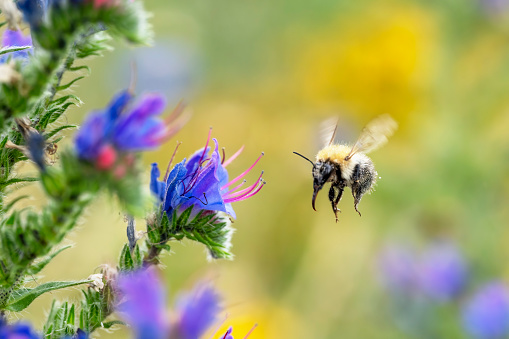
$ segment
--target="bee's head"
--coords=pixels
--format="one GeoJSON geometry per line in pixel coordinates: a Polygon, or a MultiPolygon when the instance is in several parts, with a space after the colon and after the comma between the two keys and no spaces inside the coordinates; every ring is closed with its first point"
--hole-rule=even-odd
{"type": "Polygon", "coordinates": [[[314,191],[312,199],[312,207],[316,212],[315,205],[315,200],[318,193],[322,188],[325,183],[332,179],[331,177],[333,174],[337,176],[336,170],[340,170],[337,168],[329,161],[324,161],[320,160],[314,163],[306,157],[296,152],[292,152],[297,155],[298,155],[306,160],[312,164],[313,168],[312,167],[313,183],[314,191]]]}
{"type": "Polygon", "coordinates": [[[319,191],[323,188],[324,184],[328,182],[333,174],[334,174],[336,169],[334,165],[329,162],[318,161],[314,164],[312,172],[313,176],[313,186],[314,190],[312,200],[312,206],[315,211],[315,203],[316,197],[319,191]]]}

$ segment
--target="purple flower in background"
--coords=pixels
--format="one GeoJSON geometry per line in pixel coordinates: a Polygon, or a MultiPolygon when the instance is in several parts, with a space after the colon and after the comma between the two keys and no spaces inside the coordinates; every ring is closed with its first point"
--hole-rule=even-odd
{"type": "MultiPolygon", "coordinates": [[[[182,127],[183,123],[174,123],[170,125],[157,117],[163,112],[166,103],[164,98],[157,94],[147,94],[141,97],[139,101],[131,107],[132,95],[130,91],[126,90],[116,95],[110,103],[104,110],[91,114],[81,127],[75,139],[75,145],[79,158],[92,162],[100,169],[109,169],[117,161],[117,152],[128,153],[153,149],[172,136],[182,127]]],[[[170,117],[171,121],[175,120],[181,112],[181,107],[177,107],[170,117]]]]}
{"type": "Polygon", "coordinates": [[[408,248],[400,245],[389,245],[384,248],[381,253],[378,261],[378,265],[380,270],[380,277],[384,286],[394,292],[410,292],[415,289],[416,281],[416,276],[415,272],[416,268],[416,260],[414,252],[408,248]]]}
{"type": "Polygon", "coordinates": [[[178,299],[176,309],[180,315],[178,323],[178,328],[179,338],[184,339],[193,339],[198,338],[216,321],[216,317],[221,309],[219,305],[219,297],[215,290],[210,285],[197,285],[192,292],[183,295],[178,299]]]}
{"type": "Polygon", "coordinates": [[[173,335],[178,334],[177,338],[186,339],[197,339],[214,323],[217,313],[221,311],[219,304],[219,297],[216,291],[209,285],[199,284],[191,292],[180,297],[176,309],[178,316],[177,322],[170,326],[170,317],[165,305],[166,294],[164,286],[153,269],[143,269],[121,276],[118,281],[118,286],[124,301],[117,307],[133,330],[137,339],[169,339],[174,337],[173,335]]]}
{"type": "MultiPolygon", "coordinates": [[[[16,30],[12,30],[6,29],[2,37],[2,47],[5,48],[24,47],[28,46],[32,46],[32,39],[30,35],[25,35],[20,31],[16,30]]],[[[31,48],[13,52],[0,55],[0,63],[5,63],[9,57],[15,58],[24,59],[28,58],[29,52],[32,53],[33,49],[32,47],[31,48]]]]}
{"type": "Polygon", "coordinates": [[[0,316],[0,339],[41,339],[42,337],[33,330],[30,325],[21,323],[9,324],[6,323],[4,318],[0,316]]]}
{"type": "Polygon", "coordinates": [[[438,301],[447,301],[452,299],[458,297],[466,285],[468,277],[468,272],[467,265],[463,257],[458,248],[449,242],[443,241],[439,242],[437,241],[428,245],[420,255],[406,247],[394,245],[386,247],[382,252],[379,261],[382,282],[388,289],[396,293],[416,293],[421,294],[438,301]]]}
{"type": "Polygon", "coordinates": [[[166,292],[162,283],[154,270],[147,269],[120,276],[118,283],[119,290],[127,300],[122,303],[118,306],[118,310],[122,312],[128,324],[132,327],[137,339],[167,339],[170,328],[169,316],[166,312],[166,308],[165,304],[166,298],[166,292]]]}
{"type": "Polygon", "coordinates": [[[418,271],[420,287],[429,296],[437,300],[447,301],[457,297],[463,290],[466,284],[468,276],[467,264],[457,247],[448,242],[437,242],[428,246],[422,255],[418,271]]]}
{"type": "Polygon", "coordinates": [[[482,9],[489,14],[498,14],[506,12],[509,8],[509,1],[507,0],[479,0],[480,6],[481,4],[481,9],[482,9]]]}
{"type": "Polygon", "coordinates": [[[225,161],[224,152],[222,158],[219,152],[218,141],[214,139],[214,150],[210,154],[210,131],[205,147],[192,155],[187,162],[186,158],[176,165],[162,182],[158,180],[160,173],[157,164],[152,164],[150,189],[158,197],[163,204],[164,209],[170,217],[175,209],[184,210],[192,206],[196,207],[201,210],[206,210],[216,212],[224,212],[235,218],[235,213],[231,205],[232,202],[240,201],[253,196],[258,193],[265,183],[262,179],[263,172],[255,183],[244,189],[240,189],[245,181],[244,179],[241,184],[231,188],[236,183],[249,173],[261,158],[263,154],[244,172],[232,180],[228,179],[227,165],[239,155],[242,149],[237,152],[229,159],[225,161]]]}
{"type": "Polygon", "coordinates": [[[506,338],[509,334],[509,292],[506,286],[500,282],[493,282],[482,287],[464,306],[462,314],[463,325],[466,331],[473,337],[477,339],[493,339],[506,338]]]}

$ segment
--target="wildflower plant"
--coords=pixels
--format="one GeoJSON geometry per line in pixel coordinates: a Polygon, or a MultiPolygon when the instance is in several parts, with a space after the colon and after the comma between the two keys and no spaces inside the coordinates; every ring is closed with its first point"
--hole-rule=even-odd
{"type": "Polygon", "coordinates": [[[160,254],[170,249],[168,242],[186,238],[204,244],[212,258],[231,258],[231,222],[235,216],[232,203],[252,197],[265,185],[261,178],[247,188],[241,189],[239,183],[261,158],[239,176],[230,181],[226,167],[240,152],[235,153],[228,161],[219,151],[218,141],[213,138],[214,148],[210,146],[210,131],[204,148],[171,168],[171,161],[163,181],[159,181],[160,173],[157,164],[152,165],[150,185],[151,196],[140,180],[144,169],[139,164],[139,153],[156,148],[176,134],[187,121],[181,104],[168,115],[165,98],[157,92],[136,96],[134,85],[117,93],[103,109],[90,113],[76,133],[71,147],[58,149],[63,131],[79,126],[62,124],[62,115],[75,105],[81,104],[79,97],[66,91],[84,76],[76,76],[68,83],[62,83],[63,75],[90,70],[85,64],[88,57],[101,55],[111,38],[134,44],[150,43],[151,32],[141,0],[7,0],[0,3],[0,7],[6,19],[0,58],[0,338],[86,338],[97,329],[121,325],[123,321],[107,319],[114,312],[122,312],[138,338],[195,338],[203,333],[215,320],[220,310],[218,294],[209,285],[202,285],[189,296],[182,297],[176,308],[180,318],[176,325],[167,318],[164,303],[165,290],[150,267],[158,263],[160,254]],[[102,265],[100,272],[78,281],[39,281],[38,275],[51,260],[71,246],[61,247],[61,241],[72,231],[90,203],[102,190],[117,198],[127,220],[127,242],[121,250],[117,267],[102,265]],[[84,286],[82,300],[76,303],[53,301],[41,332],[22,322],[9,323],[8,314],[24,311],[39,295],[55,290],[80,285],[84,286]],[[16,209],[16,203],[26,197],[9,198],[19,183],[38,182],[48,200],[39,212],[34,209],[16,209]],[[28,161],[35,164],[36,176],[24,176],[16,172],[17,164],[28,161]],[[134,216],[145,216],[147,221],[146,235],[140,237],[134,222],[134,216]],[[134,313],[149,310],[150,320],[134,313]],[[153,206],[147,216],[147,206],[153,206]]]}

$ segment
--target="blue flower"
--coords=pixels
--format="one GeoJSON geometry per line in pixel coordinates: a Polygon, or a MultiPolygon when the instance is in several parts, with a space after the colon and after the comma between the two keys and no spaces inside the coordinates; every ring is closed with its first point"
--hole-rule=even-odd
{"type": "Polygon", "coordinates": [[[448,242],[437,242],[428,246],[422,256],[419,269],[418,268],[420,286],[425,293],[436,300],[447,301],[459,296],[466,284],[468,276],[467,264],[456,246],[448,242]]]}
{"type": "Polygon", "coordinates": [[[33,28],[39,26],[42,22],[48,7],[48,0],[20,0],[16,2],[18,9],[22,12],[24,20],[33,28]]]}
{"type": "MultiPolygon", "coordinates": [[[[79,158],[94,163],[99,169],[109,169],[116,161],[118,152],[123,153],[128,153],[153,149],[177,132],[182,127],[177,124],[170,126],[157,117],[164,111],[166,103],[163,96],[156,94],[146,94],[131,108],[131,103],[133,96],[129,91],[125,90],[116,95],[107,107],[103,110],[90,115],[77,134],[75,141],[75,146],[79,158]]],[[[177,109],[172,116],[180,114],[177,109]]]]}
{"type": "Polygon", "coordinates": [[[206,146],[192,155],[187,162],[186,158],[175,166],[163,181],[158,180],[160,172],[156,163],[152,164],[151,179],[150,187],[155,196],[162,202],[164,210],[171,216],[174,210],[181,211],[193,206],[200,210],[216,212],[223,212],[235,218],[235,213],[232,207],[231,203],[249,198],[258,193],[265,183],[260,176],[256,182],[247,188],[240,190],[240,188],[245,181],[233,188],[229,188],[244,177],[256,164],[261,158],[263,154],[245,171],[234,179],[229,181],[226,166],[239,155],[242,149],[233,155],[230,159],[226,160],[219,154],[218,140],[212,139],[215,145],[212,154],[209,146],[210,136],[210,131],[206,146]]]}
{"type": "Polygon", "coordinates": [[[137,339],[167,339],[170,328],[169,316],[166,312],[165,299],[166,301],[166,292],[162,283],[154,270],[146,269],[121,276],[118,281],[118,287],[127,300],[118,306],[118,310],[122,312],[128,324],[132,327],[137,339]]]}
{"type": "Polygon", "coordinates": [[[500,282],[493,282],[484,286],[479,290],[475,294],[466,304],[463,309],[462,315],[463,325],[466,331],[473,337],[477,339],[493,339],[506,338],[509,334],[509,292],[506,286],[500,282]]]}
{"type": "Polygon", "coordinates": [[[193,291],[178,298],[176,310],[178,314],[178,319],[174,325],[170,327],[170,319],[165,304],[166,295],[164,287],[153,269],[145,269],[123,275],[119,278],[118,285],[121,294],[125,300],[117,308],[124,316],[128,324],[132,327],[137,339],[166,339],[173,338],[176,333],[178,338],[185,339],[198,339],[212,325],[221,309],[219,305],[219,297],[216,291],[208,285],[198,284],[193,291]]]}
{"type": "MultiPolygon", "coordinates": [[[[21,47],[32,46],[32,40],[30,35],[25,36],[21,31],[16,30],[12,30],[6,29],[2,37],[2,48],[8,48],[21,47]]],[[[32,48],[22,50],[0,55],[0,63],[5,63],[9,57],[20,59],[24,59],[28,58],[29,53],[32,53],[33,49],[32,48]]]]}
{"type": "Polygon", "coordinates": [[[178,328],[179,338],[184,339],[195,339],[200,337],[216,320],[217,315],[221,309],[219,305],[219,296],[211,286],[198,284],[192,292],[182,295],[177,301],[176,309],[179,314],[178,328]]]}
{"type": "Polygon", "coordinates": [[[22,323],[8,324],[5,321],[1,316],[0,319],[0,339],[39,339],[43,338],[32,329],[30,325],[22,323]]]}

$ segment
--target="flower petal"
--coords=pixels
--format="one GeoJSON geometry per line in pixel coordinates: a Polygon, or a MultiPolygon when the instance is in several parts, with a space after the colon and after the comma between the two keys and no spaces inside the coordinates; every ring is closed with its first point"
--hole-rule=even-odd
{"type": "Polygon", "coordinates": [[[178,323],[179,338],[186,339],[195,339],[200,337],[214,322],[218,313],[221,309],[219,305],[220,298],[216,291],[209,285],[198,284],[191,293],[181,296],[177,302],[177,310],[180,314],[180,319],[178,323]]]}
{"type": "Polygon", "coordinates": [[[166,295],[165,288],[154,270],[150,269],[144,269],[121,276],[118,281],[118,287],[127,300],[118,306],[118,310],[123,313],[126,320],[132,327],[136,335],[136,339],[166,339],[169,332],[169,319],[167,314],[165,305],[166,295]]]}

